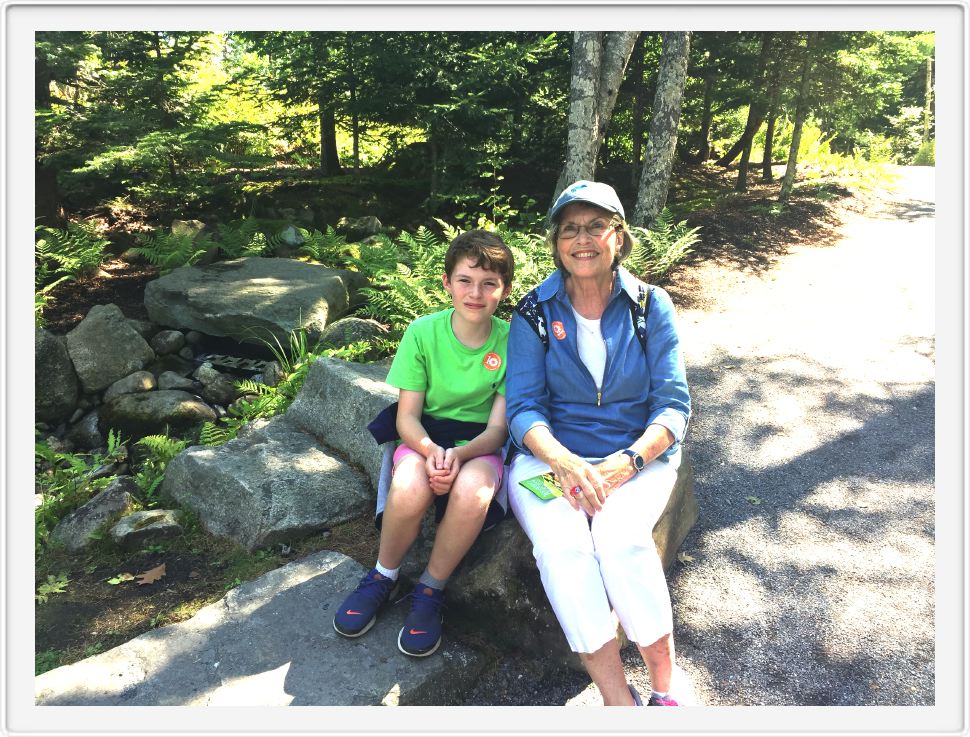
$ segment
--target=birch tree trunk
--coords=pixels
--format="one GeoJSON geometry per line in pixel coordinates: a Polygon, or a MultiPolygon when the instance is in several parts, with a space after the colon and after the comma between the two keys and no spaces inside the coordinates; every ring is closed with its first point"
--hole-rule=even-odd
{"type": "Polygon", "coordinates": [[[783,178],[778,200],[783,204],[787,203],[793,186],[796,171],[798,150],[804,121],[807,113],[808,101],[808,92],[813,49],[817,38],[818,32],[810,32],[808,35],[802,69],[801,80],[797,102],[791,145],[785,174],[783,178]]]}
{"type": "Polygon", "coordinates": [[[597,155],[604,139],[625,69],[639,32],[575,32],[573,40],[567,141],[565,159],[553,197],[557,196],[568,183],[581,179],[593,179],[595,175],[597,155]]]}
{"type": "Polygon", "coordinates": [[[690,45],[690,32],[663,32],[663,50],[661,56],[649,135],[645,151],[644,166],[639,185],[636,204],[631,221],[633,225],[643,226],[650,224],[665,205],[675,151],[690,45]]]}

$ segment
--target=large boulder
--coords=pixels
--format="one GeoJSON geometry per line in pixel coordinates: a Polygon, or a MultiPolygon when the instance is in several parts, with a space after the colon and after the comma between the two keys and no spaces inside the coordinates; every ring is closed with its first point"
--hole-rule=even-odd
{"type": "Polygon", "coordinates": [[[109,483],[107,487],[82,506],[65,516],[57,525],[51,534],[51,539],[62,545],[71,553],[82,549],[90,543],[90,535],[114,517],[129,510],[133,502],[133,495],[138,493],[138,486],[131,477],[119,477],[109,483]]]}
{"type": "Polygon", "coordinates": [[[340,219],[336,227],[337,231],[345,235],[349,241],[358,241],[381,232],[382,225],[379,219],[374,216],[365,216],[357,218],[350,218],[344,217],[340,219]]]}
{"type": "Polygon", "coordinates": [[[78,379],[64,342],[44,329],[36,329],[35,334],[35,420],[55,424],[70,417],[76,406],[79,394],[78,379]]]}
{"type": "Polygon", "coordinates": [[[290,330],[305,328],[311,340],[316,340],[329,322],[336,320],[361,301],[358,290],[367,284],[365,278],[357,272],[328,268],[289,259],[273,258],[241,258],[199,267],[182,267],[148,284],[145,293],[145,305],[151,319],[158,323],[183,329],[193,329],[212,336],[228,336],[240,341],[257,343],[275,338],[286,346],[290,330]]]}
{"type": "Polygon", "coordinates": [[[229,538],[250,549],[306,536],[359,516],[373,508],[374,497],[364,476],[321,447],[315,438],[286,422],[284,417],[277,417],[220,446],[191,447],[174,458],[167,467],[161,491],[197,512],[205,528],[213,534],[229,538]]]}
{"type": "Polygon", "coordinates": [[[272,571],[233,590],[186,621],[152,630],[111,650],[41,674],[34,681],[35,703],[39,706],[69,705],[174,706],[301,706],[458,705],[472,688],[486,663],[483,656],[447,636],[434,657],[414,659],[399,655],[394,645],[408,607],[398,606],[386,611],[366,637],[351,641],[336,634],[331,626],[333,612],[366,571],[352,559],[336,552],[322,551],[272,571]]]}
{"type": "MultiPolygon", "coordinates": [[[[321,337],[321,344],[337,347],[344,347],[359,341],[365,341],[369,342],[379,338],[387,338],[388,330],[375,320],[350,316],[340,319],[328,325],[321,337]]],[[[379,348],[374,347],[364,355],[364,361],[379,357],[379,348]]]]}
{"type": "Polygon", "coordinates": [[[156,357],[149,345],[134,328],[118,307],[112,304],[93,306],[85,318],[67,334],[67,349],[84,391],[89,393],[98,392],[124,377],[143,368],[156,357]]]}
{"type": "Polygon", "coordinates": [[[385,383],[388,367],[369,364],[358,364],[330,358],[320,358],[312,365],[300,392],[285,414],[289,422],[320,438],[326,444],[344,454],[351,462],[365,470],[375,489],[379,480],[382,452],[365,427],[380,411],[398,399],[398,391],[385,383]]]}
{"type": "Polygon", "coordinates": [[[151,434],[162,433],[167,427],[173,433],[178,433],[206,421],[214,421],[217,417],[215,411],[195,396],[184,391],[172,389],[121,395],[99,407],[100,427],[103,433],[110,428],[120,431],[123,437],[138,438],[151,434]]]}

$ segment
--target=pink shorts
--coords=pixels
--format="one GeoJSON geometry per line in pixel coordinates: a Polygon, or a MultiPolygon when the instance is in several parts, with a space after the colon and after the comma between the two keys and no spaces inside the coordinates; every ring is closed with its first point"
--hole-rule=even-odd
{"type": "MultiPolygon", "coordinates": [[[[484,460],[494,467],[496,471],[499,483],[501,483],[503,476],[504,466],[501,457],[495,453],[477,457],[476,460],[484,460]]],[[[393,456],[393,463],[395,468],[404,457],[410,454],[421,456],[421,454],[402,443],[396,449],[393,456]]]]}

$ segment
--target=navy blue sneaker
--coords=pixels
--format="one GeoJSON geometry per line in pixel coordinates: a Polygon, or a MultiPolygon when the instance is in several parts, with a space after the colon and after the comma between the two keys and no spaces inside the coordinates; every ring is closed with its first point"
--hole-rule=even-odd
{"type": "Polygon", "coordinates": [[[355,590],[340,605],[334,617],[333,626],[336,632],[344,637],[355,638],[364,634],[375,624],[378,611],[398,591],[398,582],[382,575],[373,568],[367,575],[363,577],[355,590]]]}
{"type": "Polygon", "coordinates": [[[399,650],[405,654],[416,657],[425,657],[435,652],[440,645],[443,619],[441,609],[443,604],[444,592],[419,583],[408,597],[411,601],[411,609],[399,634],[398,641],[399,650]]]}

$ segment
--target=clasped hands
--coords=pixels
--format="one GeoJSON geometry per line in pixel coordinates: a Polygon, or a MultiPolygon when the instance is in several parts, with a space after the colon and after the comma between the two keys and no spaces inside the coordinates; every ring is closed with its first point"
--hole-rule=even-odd
{"type": "Polygon", "coordinates": [[[431,444],[425,463],[430,487],[434,494],[441,495],[448,493],[459,471],[461,464],[454,447],[445,449],[436,444],[431,444]]]}
{"type": "Polygon", "coordinates": [[[552,460],[550,466],[563,491],[563,496],[574,510],[582,509],[592,516],[601,509],[609,495],[636,473],[627,455],[617,451],[604,459],[601,463],[595,465],[572,453],[567,452],[552,460]],[[578,495],[574,495],[570,492],[576,488],[580,489],[578,495]]]}

